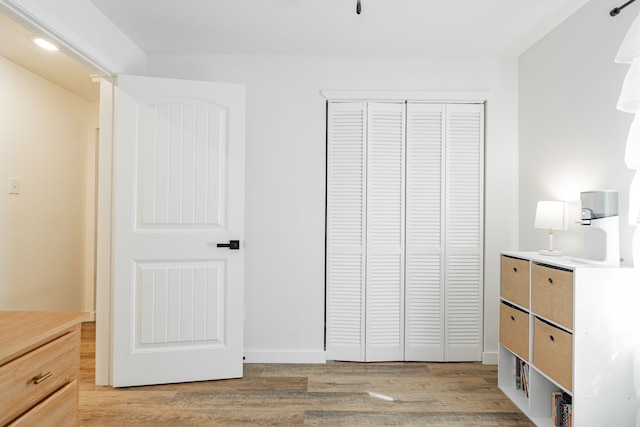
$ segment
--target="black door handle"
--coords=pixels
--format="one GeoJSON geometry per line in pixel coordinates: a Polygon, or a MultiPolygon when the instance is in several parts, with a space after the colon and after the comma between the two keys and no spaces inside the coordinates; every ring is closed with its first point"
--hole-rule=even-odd
{"type": "Polygon", "coordinates": [[[231,250],[239,250],[240,246],[240,244],[239,240],[230,240],[229,243],[219,243],[218,242],[217,247],[221,248],[222,247],[226,247],[230,249],[231,250]]]}

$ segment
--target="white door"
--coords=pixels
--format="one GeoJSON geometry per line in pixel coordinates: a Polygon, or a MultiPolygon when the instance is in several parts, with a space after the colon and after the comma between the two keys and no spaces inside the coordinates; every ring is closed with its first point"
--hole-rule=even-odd
{"type": "Polygon", "coordinates": [[[366,268],[365,287],[366,291],[365,360],[369,362],[404,360],[404,251],[405,201],[404,197],[405,183],[405,105],[401,103],[368,103],[367,140],[366,245],[366,268]]]}
{"type": "Polygon", "coordinates": [[[245,86],[121,75],[118,79],[115,106],[115,191],[113,349],[113,385],[117,387],[241,377],[243,370],[243,242],[244,232],[244,138],[245,86]],[[218,246],[238,240],[238,249],[218,246]]]}
{"type": "Polygon", "coordinates": [[[445,269],[445,360],[450,362],[465,361],[480,361],[482,356],[483,280],[483,228],[484,126],[484,104],[452,104],[446,106],[446,188],[445,269]]]}
{"type": "Polygon", "coordinates": [[[441,104],[419,103],[407,103],[406,209],[406,268],[405,288],[406,296],[405,319],[405,361],[444,361],[445,332],[444,315],[445,292],[444,269],[444,244],[443,232],[446,222],[445,196],[446,192],[443,172],[446,168],[444,120],[447,106],[441,104]]]}
{"type": "Polygon", "coordinates": [[[327,356],[330,360],[375,361],[403,360],[404,308],[404,147],[405,122],[404,104],[400,103],[328,103],[327,243],[327,356]]]}
{"type": "Polygon", "coordinates": [[[328,106],[327,223],[326,271],[327,289],[327,358],[331,360],[374,361],[476,361],[481,359],[482,341],[482,295],[484,106],[480,104],[437,104],[408,102],[405,110],[402,104],[374,102],[330,102],[328,106]]]}
{"type": "Polygon", "coordinates": [[[327,217],[326,276],[327,288],[326,309],[327,359],[365,362],[365,298],[366,198],[366,159],[367,103],[328,103],[327,184],[327,217]]]}

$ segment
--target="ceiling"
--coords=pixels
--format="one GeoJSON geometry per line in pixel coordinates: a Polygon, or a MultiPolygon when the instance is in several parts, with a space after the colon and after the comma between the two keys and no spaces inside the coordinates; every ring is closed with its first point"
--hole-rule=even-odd
{"type": "Polygon", "coordinates": [[[89,0],[147,54],[423,54],[451,57],[475,57],[516,56],[574,12],[589,0],[361,0],[362,14],[356,14],[356,0],[89,0]]]}
{"type": "Polygon", "coordinates": [[[55,83],[88,101],[97,101],[99,97],[99,84],[93,83],[91,77],[91,71],[61,52],[52,52],[43,50],[34,44],[31,40],[33,33],[17,24],[0,13],[0,55],[25,68],[55,83]]]}
{"type": "MultiPolygon", "coordinates": [[[[84,0],[92,3],[147,55],[178,54],[415,54],[454,58],[479,58],[516,57],[582,6],[589,0],[361,0],[362,14],[356,14],[356,0],[84,0]]],[[[50,80],[90,101],[98,99],[98,85],[91,82],[89,70],[63,54],[42,51],[30,42],[31,33],[0,14],[0,55],[50,80]]]]}

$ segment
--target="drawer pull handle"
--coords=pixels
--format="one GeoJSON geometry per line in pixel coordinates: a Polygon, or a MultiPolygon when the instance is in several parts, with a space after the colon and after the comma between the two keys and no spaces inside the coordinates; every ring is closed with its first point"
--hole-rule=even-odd
{"type": "Polygon", "coordinates": [[[556,341],[555,340],[554,336],[552,335],[549,336],[549,337],[552,342],[556,341]]]}
{"type": "Polygon", "coordinates": [[[510,316],[512,321],[516,321],[515,320],[514,316],[510,316]]]}
{"type": "Polygon", "coordinates": [[[551,284],[553,284],[553,280],[550,276],[550,278],[548,278],[548,282],[551,284]]]}
{"type": "Polygon", "coordinates": [[[517,273],[518,269],[517,271],[517,267],[513,267],[513,271],[517,273]]]}
{"type": "Polygon", "coordinates": [[[33,377],[33,383],[37,385],[38,384],[39,384],[48,378],[52,376],[52,372],[48,372],[44,374],[43,374],[33,377]]]}

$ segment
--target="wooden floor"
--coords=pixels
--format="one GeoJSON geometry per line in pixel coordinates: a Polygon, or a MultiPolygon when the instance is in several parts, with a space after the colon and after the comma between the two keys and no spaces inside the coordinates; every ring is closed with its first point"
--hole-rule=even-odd
{"type": "Polygon", "coordinates": [[[251,425],[274,426],[302,425],[331,426],[501,426],[534,426],[497,388],[497,367],[473,363],[353,363],[335,362],[319,365],[267,364],[245,364],[243,379],[115,389],[94,386],[95,343],[95,324],[83,324],[82,334],[79,426],[247,426],[251,425]]]}

